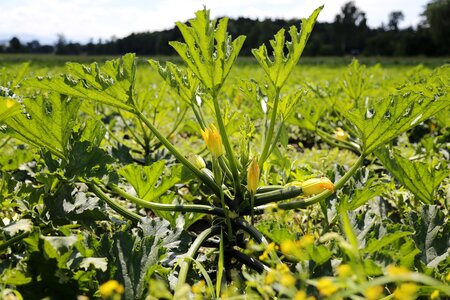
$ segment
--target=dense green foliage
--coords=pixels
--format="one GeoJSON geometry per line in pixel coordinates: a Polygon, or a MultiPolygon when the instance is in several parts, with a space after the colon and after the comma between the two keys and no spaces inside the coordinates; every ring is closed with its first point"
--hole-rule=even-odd
{"type": "Polygon", "coordinates": [[[210,20],[208,10],[199,11],[189,24],[178,24],[185,41],[171,43],[186,65],[150,61],[150,65],[137,65],[134,53],[103,63],[67,63],[66,67],[42,68],[28,64],[14,64],[2,69],[0,80],[0,253],[0,285],[2,295],[26,299],[86,297],[112,299],[197,299],[209,298],[258,299],[307,299],[307,295],[322,299],[379,299],[383,298],[450,297],[450,227],[449,216],[450,194],[449,158],[450,148],[450,67],[366,67],[355,60],[348,66],[297,66],[298,62],[321,8],[291,28],[285,41],[284,29],[275,34],[269,45],[253,49],[257,64],[234,65],[245,37],[231,37],[227,31],[227,19],[210,20]],[[318,192],[307,192],[305,181],[309,183],[318,192]]]}

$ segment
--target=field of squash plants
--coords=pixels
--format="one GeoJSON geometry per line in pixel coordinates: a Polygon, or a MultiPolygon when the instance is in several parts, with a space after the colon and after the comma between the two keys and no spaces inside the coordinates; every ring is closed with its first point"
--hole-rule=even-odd
{"type": "Polygon", "coordinates": [[[450,295],[450,67],[362,65],[355,58],[348,66],[303,65],[300,58],[321,8],[316,10],[298,26],[280,30],[268,44],[253,50],[254,59],[241,62],[237,58],[245,37],[231,37],[227,31],[227,19],[211,20],[208,9],[198,11],[189,23],[177,23],[185,41],[170,43],[179,55],[176,62],[139,59],[133,54],[94,64],[70,63],[45,67],[27,63],[5,63],[0,70],[0,291],[2,299],[380,299],[448,299],[450,295]]]}

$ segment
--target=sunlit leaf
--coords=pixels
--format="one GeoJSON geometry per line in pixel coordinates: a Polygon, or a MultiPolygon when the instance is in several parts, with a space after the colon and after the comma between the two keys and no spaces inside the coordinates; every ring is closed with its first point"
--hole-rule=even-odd
{"type": "Polygon", "coordinates": [[[401,183],[407,188],[423,202],[430,204],[434,203],[435,199],[435,191],[440,184],[446,177],[450,175],[449,171],[445,170],[436,170],[431,166],[425,163],[418,161],[412,161],[403,157],[397,152],[382,148],[374,152],[383,164],[386,169],[401,183]]]}
{"type": "Polygon", "coordinates": [[[132,108],[134,93],[134,84],[136,68],[135,58],[135,54],[127,54],[120,58],[106,62],[100,67],[96,62],[89,65],[85,65],[77,63],[68,63],[67,68],[68,72],[62,75],[53,77],[39,77],[26,80],[24,85],[45,90],[55,91],[61,94],[96,101],[126,110],[131,110],[132,108]]]}
{"type": "Polygon", "coordinates": [[[257,49],[253,49],[252,52],[255,57],[266,73],[273,84],[277,88],[281,88],[284,84],[291,72],[297,64],[309,37],[313,29],[313,27],[318,16],[323,7],[320,7],[314,11],[308,19],[302,19],[301,28],[299,33],[296,26],[290,26],[289,33],[291,40],[285,43],[285,30],[281,28],[270,42],[273,49],[273,61],[269,56],[267,48],[264,44],[257,49]],[[285,55],[285,47],[287,48],[289,54],[285,55]]]}
{"type": "Polygon", "coordinates": [[[207,88],[213,91],[218,91],[224,82],[229,73],[234,62],[243,44],[245,37],[241,36],[232,41],[231,37],[227,32],[227,28],[228,18],[221,18],[216,27],[216,20],[210,20],[210,10],[204,9],[196,12],[196,18],[189,20],[189,25],[179,22],[176,23],[184,39],[184,43],[175,41],[169,43],[181,57],[188,67],[205,86],[207,88]]]}

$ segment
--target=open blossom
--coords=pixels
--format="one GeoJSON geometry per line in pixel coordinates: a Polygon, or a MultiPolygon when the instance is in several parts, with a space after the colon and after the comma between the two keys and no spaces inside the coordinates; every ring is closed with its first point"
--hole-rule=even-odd
{"type": "Polygon", "coordinates": [[[247,188],[250,193],[254,195],[256,192],[258,185],[259,181],[260,171],[257,158],[255,156],[248,167],[247,174],[247,188]]]}
{"type": "Polygon", "coordinates": [[[217,158],[221,156],[224,152],[223,148],[222,141],[220,134],[216,127],[212,124],[209,127],[204,130],[201,131],[202,136],[205,142],[208,149],[215,158],[217,158]]]}

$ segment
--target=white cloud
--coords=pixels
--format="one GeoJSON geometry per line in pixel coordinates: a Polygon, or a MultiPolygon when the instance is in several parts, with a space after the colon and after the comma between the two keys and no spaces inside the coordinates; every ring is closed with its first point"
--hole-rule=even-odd
{"type": "MultiPolygon", "coordinates": [[[[112,36],[122,37],[134,32],[161,30],[171,28],[176,21],[185,21],[194,16],[194,12],[205,5],[210,9],[213,17],[228,15],[232,17],[243,16],[255,18],[297,18],[306,17],[319,5],[326,4],[319,18],[320,21],[332,21],[342,5],[349,0],[325,0],[321,1],[305,0],[232,0],[225,1],[211,0],[157,0],[152,1],[134,0],[73,0],[69,1],[59,0],[22,0],[12,1],[0,0],[0,35],[18,34],[53,37],[55,40],[58,33],[63,33],[69,40],[80,41],[85,41],[90,38],[99,38],[108,39],[112,36]]],[[[356,5],[367,14],[369,26],[378,26],[383,22],[387,23],[387,14],[394,10],[401,10],[405,15],[404,26],[417,24],[420,12],[428,1],[424,0],[356,0],[356,5]]]]}

